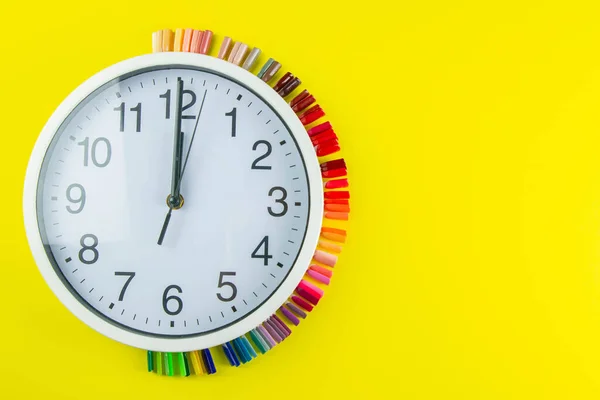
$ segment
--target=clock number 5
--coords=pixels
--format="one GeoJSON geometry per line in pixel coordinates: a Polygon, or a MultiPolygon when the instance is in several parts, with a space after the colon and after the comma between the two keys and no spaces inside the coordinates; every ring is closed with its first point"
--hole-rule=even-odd
{"type": "MultiPolygon", "coordinates": [[[[120,115],[120,132],[124,132],[125,128],[125,104],[123,101],[119,106],[114,108],[114,111],[118,111],[120,115]]],[[[142,107],[141,103],[137,103],[139,104],[135,107],[130,108],[130,111],[136,112],[136,132],[141,132],[141,115],[142,107]]]]}
{"type": "Polygon", "coordinates": [[[269,254],[268,248],[269,244],[269,237],[265,236],[256,248],[251,255],[251,258],[262,258],[264,261],[264,265],[267,266],[268,264],[268,260],[272,258],[273,258],[273,256],[269,254]],[[262,256],[257,253],[260,251],[261,247],[265,247],[262,256]]]}
{"type": "Polygon", "coordinates": [[[231,296],[227,297],[225,297],[219,293],[217,294],[217,298],[223,302],[227,302],[231,301],[236,298],[237,292],[237,287],[231,282],[223,281],[223,278],[227,276],[235,276],[237,272],[220,272],[218,286],[220,288],[224,286],[226,286],[230,287],[232,291],[231,296]]]}
{"type": "Polygon", "coordinates": [[[170,285],[164,290],[163,296],[162,303],[164,311],[169,315],[177,315],[182,311],[183,305],[182,299],[175,295],[167,296],[170,290],[174,289],[181,294],[183,290],[179,286],[175,285],[170,285]],[[170,301],[175,301],[177,304],[177,308],[173,311],[170,310],[168,306],[170,301]]]}
{"type": "Polygon", "coordinates": [[[122,301],[124,297],[126,291],[130,283],[135,276],[135,272],[115,272],[114,275],[117,276],[128,276],[128,278],[125,283],[121,291],[119,296],[118,301],[122,301]]]}

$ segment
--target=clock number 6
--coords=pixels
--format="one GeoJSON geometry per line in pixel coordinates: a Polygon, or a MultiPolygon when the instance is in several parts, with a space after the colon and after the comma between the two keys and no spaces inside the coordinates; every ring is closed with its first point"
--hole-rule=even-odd
{"type": "Polygon", "coordinates": [[[216,297],[223,302],[227,302],[231,301],[236,298],[237,292],[237,287],[231,282],[229,282],[223,281],[223,278],[227,276],[235,276],[237,272],[220,272],[218,286],[220,288],[224,286],[227,286],[231,288],[232,292],[231,296],[227,297],[222,296],[219,292],[216,297]]]}
{"type": "Polygon", "coordinates": [[[95,235],[91,234],[86,234],[81,237],[80,242],[81,248],[78,255],[81,262],[88,265],[93,264],[97,261],[99,257],[99,253],[97,249],[98,243],[98,239],[95,235]],[[85,256],[87,252],[92,252],[92,258],[88,260],[85,256]],[[86,245],[86,239],[92,239],[92,245],[86,245]]]}
{"type": "Polygon", "coordinates": [[[281,191],[281,196],[279,199],[275,199],[275,202],[281,204],[282,208],[281,212],[278,213],[273,211],[272,207],[268,207],[268,211],[271,216],[277,217],[281,217],[285,215],[287,213],[288,209],[288,205],[285,201],[287,197],[287,191],[282,187],[272,187],[267,195],[271,196],[277,191],[281,191]]]}
{"type": "Polygon", "coordinates": [[[264,261],[264,265],[268,267],[268,260],[272,258],[273,258],[273,256],[269,254],[268,248],[269,244],[269,237],[265,236],[251,255],[251,258],[262,258],[264,261]],[[264,245],[264,251],[262,255],[257,254],[264,245]]]}
{"type": "Polygon", "coordinates": [[[163,294],[162,304],[165,312],[169,315],[177,315],[182,311],[183,305],[182,299],[175,295],[168,296],[168,292],[172,289],[174,289],[181,294],[183,290],[179,286],[175,285],[169,285],[165,290],[163,294]],[[177,308],[173,311],[170,310],[168,306],[169,301],[175,301],[177,304],[177,308]]]}

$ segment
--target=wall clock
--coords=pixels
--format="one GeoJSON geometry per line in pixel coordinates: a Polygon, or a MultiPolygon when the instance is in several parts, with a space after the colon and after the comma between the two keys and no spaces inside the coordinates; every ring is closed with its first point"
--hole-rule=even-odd
{"type": "Polygon", "coordinates": [[[148,370],[167,376],[216,373],[215,349],[221,352],[232,366],[239,366],[283,341],[323,296],[323,285],[328,285],[347,232],[339,225],[349,218],[349,196],[346,163],[338,156],[339,140],[313,95],[300,87],[300,80],[271,58],[259,66],[260,50],[225,37],[212,56],[213,32],[181,28],[153,33],[153,53],[122,61],[92,76],[65,99],[44,126],[30,158],[24,189],[24,218],[31,251],[44,279],[61,302],[77,317],[100,333],[125,344],[147,350],[148,370]]]}

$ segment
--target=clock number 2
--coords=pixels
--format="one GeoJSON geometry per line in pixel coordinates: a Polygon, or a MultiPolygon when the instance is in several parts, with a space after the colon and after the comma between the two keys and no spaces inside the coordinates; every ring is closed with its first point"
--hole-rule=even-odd
{"type": "Polygon", "coordinates": [[[223,296],[221,293],[218,293],[217,296],[218,299],[224,302],[228,302],[234,300],[237,294],[237,287],[231,282],[224,281],[223,278],[227,276],[235,276],[237,272],[220,272],[218,285],[218,289],[224,286],[227,286],[231,288],[231,295],[228,297],[223,296]]]}
{"type": "Polygon", "coordinates": [[[163,294],[162,303],[164,311],[169,315],[177,315],[182,311],[183,305],[182,299],[175,295],[168,296],[169,291],[173,289],[177,291],[177,292],[181,294],[183,290],[179,286],[175,285],[169,285],[165,290],[163,294]],[[170,310],[168,306],[170,301],[175,301],[177,304],[177,308],[173,311],[170,310]]]}
{"type": "Polygon", "coordinates": [[[269,249],[268,251],[269,243],[269,237],[265,236],[256,248],[251,255],[251,258],[262,258],[264,261],[264,265],[267,266],[268,264],[268,260],[272,258],[273,258],[273,256],[269,254],[269,249]],[[265,247],[262,256],[257,253],[260,251],[261,247],[265,247]]]}
{"type": "Polygon", "coordinates": [[[272,151],[272,147],[270,143],[268,141],[264,140],[259,140],[254,143],[252,150],[255,151],[258,149],[259,145],[265,145],[266,147],[266,152],[262,155],[257,158],[252,164],[251,169],[262,170],[271,170],[272,168],[271,166],[263,165],[258,165],[259,162],[265,159],[270,155],[272,151]]]}

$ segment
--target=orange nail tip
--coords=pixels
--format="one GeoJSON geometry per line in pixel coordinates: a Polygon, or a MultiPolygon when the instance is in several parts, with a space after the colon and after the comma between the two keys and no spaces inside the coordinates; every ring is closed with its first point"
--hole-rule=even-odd
{"type": "Polygon", "coordinates": [[[337,262],[337,256],[321,250],[316,250],[314,254],[314,259],[318,262],[327,265],[331,267],[334,267],[337,262]]]}
{"type": "Polygon", "coordinates": [[[349,218],[349,213],[347,212],[329,212],[329,211],[324,213],[325,218],[329,219],[338,220],[342,220],[347,221],[349,218]]]}
{"type": "Polygon", "coordinates": [[[183,43],[184,29],[179,28],[175,30],[174,43],[173,51],[177,52],[181,52],[182,50],[183,43]]]}
{"type": "Polygon", "coordinates": [[[163,38],[162,47],[162,51],[167,52],[173,51],[173,40],[174,38],[173,31],[169,29],[164,29],[163,31],[162,40],[163,38]]]}
{"type": "Polygon", "coordinates": [[[309,269],[317,272],[321,274],[330,278],[333,276],[333,271],[321,266],[314,264],[310,266],[309,269]]]}
{"type": "Polygon", "coordinates": [[[328,251],[329,251],[336,253],[340,253],[342,251],[342,247],[336,244],[331,243],[320,240],[318,244],[319,246],[328,251]]]}
{"type": "Polygon", "coordinates": [[[194,30],[190,28],[186,29],[185,30],[183,36],[182,51],[185,52],[190,52],[190,48],[194,30]]]}
{"type": "Polygon", "coordinates": [[[162,44],[163,40],[162,35],[163,37],[163,32],[164,31],[160,30],[158,31],[153,33],[152,36],[152,51],[155,52],[161,52],[162,50],[162,44]]]}
{"type": "Polygon", "coordinates": [[[350,209],[349,205],[339,204],[325,204],[324,209],[325,211],[340,212],[345,212],[349,213],[350,209]]]}

